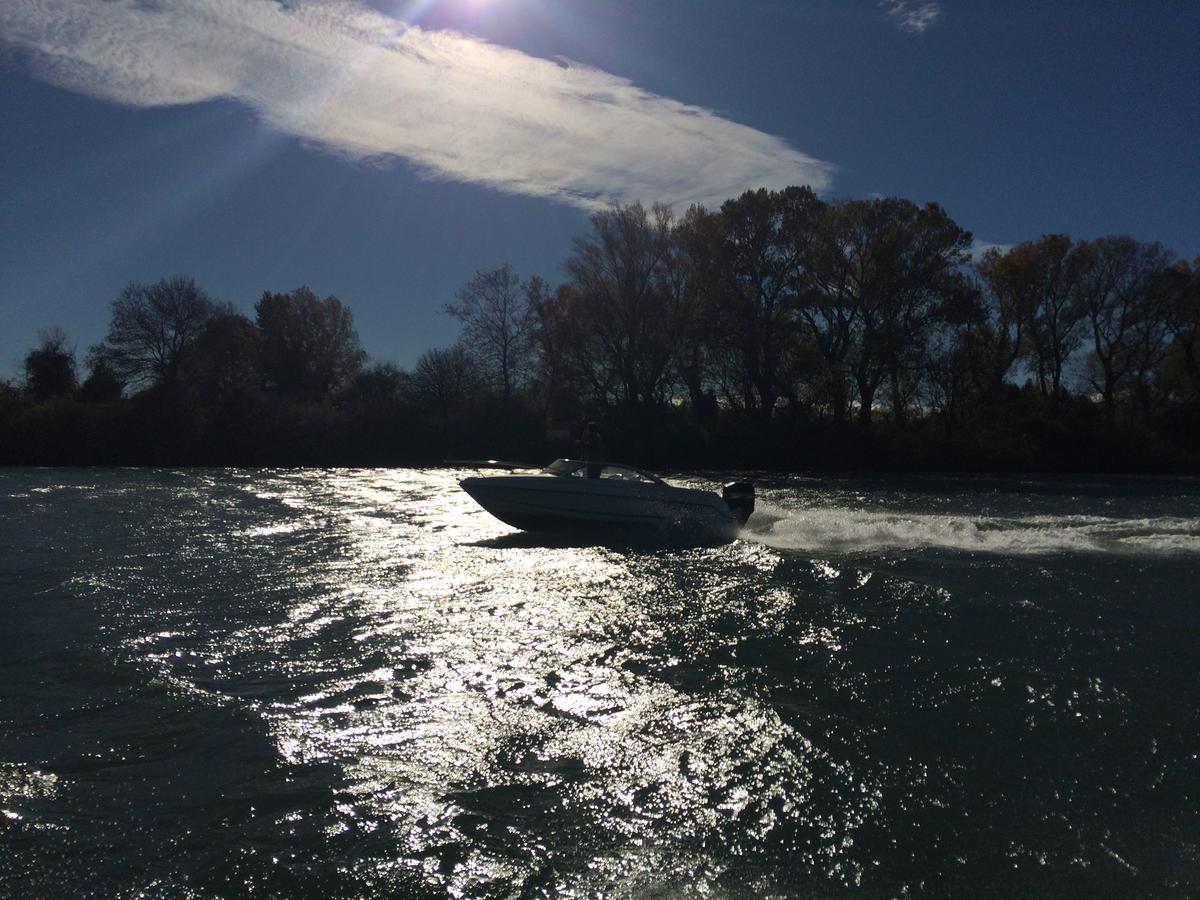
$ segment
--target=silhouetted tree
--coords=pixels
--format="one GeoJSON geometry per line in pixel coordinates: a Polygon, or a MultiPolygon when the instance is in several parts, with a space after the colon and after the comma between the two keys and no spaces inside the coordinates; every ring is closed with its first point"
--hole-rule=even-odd
{"type": "Polygon", "coordinates": [[[593,350],[597,342],[581,325],[582,317],[574,314],[579,295],[570,286],[562,285],[552,290],[541,279],[532,279],[528,285],[532,326],[531,335],[536,347],[537,364],[533,393],[547,427],[557,419],[569,420],[578,417],[580,407],[590,400],[606,402],[610,394],[611,374],[597,361],[593,362],[593,350]]]}
{"type": "Polygon", "coordinates": [[[205,405],[218,405],[239,394],[260,389],[265,385],[260,357],[259,336],[255,325],[245,316],[235,313],[226,313],[210,320],[201,334],[182,351],[179,369],[179,377],[192,393],[194,399],[205,405]]]}
{"type": "Polygon", "coordinates": [[[480,377],[498,389],[503,406],[507,409],[514,390],[523,384],[532,367],[534,348],[528,286],[523,287],[518,276],[507,263],[496,269],[477,272],[458,294],[458,302],[446,305],[445,311],[463,323],[462,341],[465,349],[472,357],[480,377]]]}
{"type": "Polygon", "coordinates": [[[980,280],[964,273],[940,307],[937,326],[930,331],[925,349],[923,389],[926,401],[941,419],[946,436],[950,437],[972,413],[984,415],[1000,401],[1005,383],[996,370],[1013,365],[1004,348],[1010,338],[993,316],[995,312],[980,280]]]}
{"type": "Polygon", "coordinates": [[[810,355],[817,363],[813,386],[815,397],[829,407],[835,424],[845,422],[850,406],[850,383],[851,367],[858,355],[862,331],[860,291],[856,283],[854,249],[849,230],[840,221],[844,214],[839,207],[832,207],[821,217],[812,247],[809,265],[810,283],[798,305],[797,314],[802,330],[802,338],[810,355]]]}
{"type": "Polygon", "coordinates": [[[411,390],[411,380],[410,375],[391,363],[376,363],[362,369],[352,377],[342,391],[341,400],[347,404],[374,407],[385,407],[402,402],[411,390]]]}
{"type": "Polygon", "coordinates": [[[546,294],[535,308],[535,338],[538,342],[540,363],[538,380],[546,402],[552,404],[555,399],[565,399],[572,410],[568,415],[576,415],[580,407],[608,405],[619,398],[617,373],[604,342],[591,325],[596,312],[588,309],[586,300],[574,285],[564,283],[551,294],[546,294]]]}
{"type": "Polygon", "coordinates": [[[181,351],[200,335],[211,319],[232,311],[230,307],[216,304],[191,278],[175,276],[162,279],[151,286],[132,281],[112,304],[112,318],[104,343],[93,349],[93,356],[102,360],[125,384],[172,383],[176,378],[181,351]]]}
{"type": "Polygon", "coordinates": [[[76,363],[73,349],[69,347],[66,335],[61,328],[54,327],[39,332],[39,345],[28,353],[24,360],[25,384],[28,395],[36,402],[72,396],[77,389],[76,363]]]}
{"type": "Polygon", "coordinates": [[[996,398],[1017,361],[1029,350],[1028,334],[1035,310],[1039,303],[1041,285],[1036,276],[1036,247],[1029,242],[1004,252],[994,248],[988,250],[974,268],[980,280],[986,315],[974,332],[975,361],[983,394],[989,398],[996,398]]]}
{"type": "Polygon", "coordinates": [[[1157,365],[1165,349],[1168,326],[1167,299],[1154,290],[1155,279],[1170,263],[1169,254],[1159,244],[1142,244],[1126,236],[1115,236],[1079,243],[1074,250],[1078,258],[1078,286],[1080,301],[1087,319],[1091,338],[1087,372],[1091,386],[1101,395],[1107,416],[1111,419],[1115,411],[1118,393],[1130,380],[1144,397],[1147,374],[1157,365]]]}
{"type": "Polygon", "coordinates": [[[964,417],[965,408],[976,395],[974,391],[975,383],[973,377],[974,362],[968,330],[943,331],[942,341],[936,341],[925,360],[925,391],[930,407],[940,417],[945,436],[951,437],[964,417]]]}
{"type": "Polygon", "coordinates": [[[116,301],[107,338],[88,355],[89,378],[76,390],[74,360],[61,332],[47,333],[26,358],[23,384],[0,383],[0,464],[391,464],[478,453],[530,458],[566,445],[587,419],[601,421],[613,454],[685,465],[963,466],[972,468],[1197,469],[1200,457],[1200,262],[1174,262],[1162,247],[1116,236],[1075,243],[1057,234],[985,254],[972,271],[964,265],[970,237],[940,207],[894,198],[823,203],[807,187],[745,192],[712,212],[693,206],[679,222],[664,207],[618,206],[594,216],[566,262],[567,281],[554,288],[535,277],[522,285],[509,266],[477,272],[447,308],[464,326],[459,344],[422,354],[411,375],[387,363],[366,367],[350,312],[333,296],[320,301],[309,289],[261,296],[252,321],[210,301],[188,278],[127,287],[116,301]],[[877,411],[891,407],[888,427],[877,427],[877,411]],[[122,397],[126,377],[145,390],[122,397]],[[854,411],[860,427],[841,428],[854,411]]]}
{"type": "Polygon", "coordinates": [[[969,314],[973,295],[963,270],[968,261],[971,234],[958,226],[937,203],[919,207],[905,199],[874,200],[870,218],[875,237],[872,243],[873,266],[879,283],[877,301],[864,310],[864,358],[875,360],[872,367],[861,367],[869,371],[882,369],[890,390],[890,403],[893,419],[903,423],[909,403],[916,396],[930,352],[929,343],[948,320],[958,320],[969,314]]]}
{"type": "Polygon", "coordinates": [[[460,343],[446,349],[434,349],[424,352],[414,367],[410,381],[415,400],[424,408],[438,413],[443,433],[447,427],[452,410],[475,391],[477,384],[477,376],[470,356],[460,343]]]}
{"type": "Polygon", "coordinates": [[[80,387],[79,395],[85,402],[98,403],[111,403],[120,399],[124,390],[124,386],[119,376],[103,358],[94,358],[89,353],[89,374],[80,387]]]}
{"type": "Polygon", "coordinates": [[[7,380],[0,379],[0,422],[20,401],[21,397],[21,393],[17,387],[7,380]]]}
{"type": "Polygon", "coordinates": [[[668,385],[683,291],[683,273],[673,237],[673,215],[667,207],[657,205],[650,212],[638,203],[596,213],[591,216],[592,233],[578,238],[567,264],[571,292],[560,294],[572,339],[563,344],[573,358],[573,369],[585,378],[592,390],[599,389],[624,404],[649,406],[662,400],[668,385]],[[612,379],[598,377],[600,369],[612,374],[612,379]]]}
{"type": "Polygon", "coordinates": [[[366,356],[361,347],[350,310],[335,295],[320,299],[307,287],[301,287],[287,294],[265,292],[255,307],[257,325],[260,333],[262,366],[269,386],[285,393],[313,396],[325,396],[342,385],[359,370],[366,356]]]}
{"type": "Polygon", "coordinates": [[[1082,344],[1081,327],[1085,314],[1079,291],[1079,280],[1082,273],[1083,256],[1075,252],[1070,238],[1061,234],[1043,236],[1039,241],[1022,244],[1010,251],[1021,270],[1021,276],[1032,282],[1035,301],[1027,329],[1028,358],[1035,371],[1042,394],[1056,399],[1062,396],[1065,364],[1082,344]]]}
{"type": "Polygon", "coordinates": [[[1163,301],[1171,337],[1161,365],[1163,386],[1169,397],[1178,402],[1189,403],[1200,403],[1200,256],[1190,265],[1185,261],[1179,261],[1170,269],[1159,274],[1152,289],[1163,301]]]}
{"type": "Polygon", "coordinates": [[[823,365],[822,383],[837,421],[845,417],[850,383],[857,392],[860,422],[867,428],[871,425],[876,393],[885,378],[890,381],[893,413],[899,418],[925,369],[925,342],[948,302],[967,289],[961,272],[971,235],[957,226],[936,203],[921,207],[897,197],[866,201],[847,201],[825,210],[813,243],[809,285],[798,311],[807,338],[823,365]]]}
{"type": "MultiPolygon", "coordinates": [[[[794,371],[799,344],[794,316],[799,297],[808,287],[811,244],[824,206],[809,187],[790,187],[781,191],[755,190],[723,203],[718,214],[691,211],[680,228],[681,241],[692,267],[691,295],[699,301],[690,312],[705,319],[704,332],[714,359],[724,366],[727,398],[746,408],[757,408],[769,419],[781,395],[791,392],[786,373],[794,371]]],[[[690,393],[697,394],[699,359],[691,361],[690,393]]]]}
{"type": "Polygon", "coordinates": [[[705,416],[709,410],[709,399],[714,398],[717,384],[713,334],[716,303],[711,296],[707,268],[711,260],[708,249],[711,243],[709,232],[716,229],[712,222],[714,216],[698,205],[692,205],[676,227],[675,233],[684,285],[673,361],[675,381],[686,389],[693,413],[705,416]]]}

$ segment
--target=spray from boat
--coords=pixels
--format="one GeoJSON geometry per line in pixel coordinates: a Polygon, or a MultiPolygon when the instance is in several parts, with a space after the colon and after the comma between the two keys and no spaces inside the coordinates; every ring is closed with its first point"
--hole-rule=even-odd
{"type": "Polygon", "coordinates": [[[1187,517],[1122,518],[1087,515],[978,516],[959,514],[945,515],[882,510],[854,510],[843,507],[821,506],[792,509],[761,502],[740,537],[775,548],[813,553],[850,554],[926,550],[938,550],[1024,556],[1061,554],[1200,555],[1200,520],[1187,517]]]}

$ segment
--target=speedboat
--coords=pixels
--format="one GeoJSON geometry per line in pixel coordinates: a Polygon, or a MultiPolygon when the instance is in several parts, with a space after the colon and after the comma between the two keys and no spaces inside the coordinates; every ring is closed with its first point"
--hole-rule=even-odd
{"type": "Polygon", "coordinates": [[[733,540],[754,509],[754,486],[748,482],[733,482],[725,485],[721,496],[712,491],[674,486],[651,474],[627,465],[559,459],[534,474],[515,474],[466,477],[459,485],[489,513],[509,525],[522,530],[536,532],[584,531],[630,537],[659,536],[673,543],[725,543],[733,540]]]}

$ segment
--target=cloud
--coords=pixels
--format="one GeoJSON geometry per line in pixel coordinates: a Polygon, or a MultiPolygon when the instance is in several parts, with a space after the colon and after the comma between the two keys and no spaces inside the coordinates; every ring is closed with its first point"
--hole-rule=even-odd
{"type": "Polygon", "coordinates": [[[998,243],[985,241],[978,239],[973,239],[970,251],[970,257],[973,262],[978,262],[990,250],[995,250],[1004,255],[1016,245],[1005,243],[998,243]]]}
{"type": "Polygon", "coordinates": [[[900,29],[911,33],[922,34],[936,23],[942,17],[942,10],[939,2],[927,2],[917,3],[910,0],[882,0],[880,5],[885,11],[887,18],[900,29]]]}
{"type": "Polygon", "coordinates": [[[829,188],[834,167],[797,151],[783,140],[729,120],[708,110],[647,92],[627,80],[585,65],[544,59],[453,32],[422,30],[345,0],[276,3],[254,0],[117,0],[81,3],[76,0],[5,0],[0,6],[0,46],[20,49],[37,76],[68,89],[132,107],[155,107],[231,98],[252,107],[271,126],[355,158],[402,157],[428,175],[590,207],[616,202],[717,203],[750,187],[808,183],[819,191],[829,188]]]}

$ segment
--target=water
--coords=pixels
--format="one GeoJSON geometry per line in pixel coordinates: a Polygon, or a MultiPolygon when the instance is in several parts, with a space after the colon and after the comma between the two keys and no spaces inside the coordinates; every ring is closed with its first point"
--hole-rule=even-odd
{"type": "Polygon", "coordinates": [[[122,471],[6,470],[0,478],[0,895],[639,896],[727,897],[934,894],[1193,894],[1200,892],[1200,683],[1195,670],[1200,629],[1200,483],[1185,480],[765,479],[747,538],[725,547],[675,551],[580,546],[519,535],[491,518],[455,487],[463,471],[122,471]]]}

